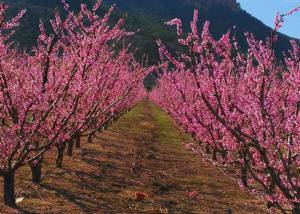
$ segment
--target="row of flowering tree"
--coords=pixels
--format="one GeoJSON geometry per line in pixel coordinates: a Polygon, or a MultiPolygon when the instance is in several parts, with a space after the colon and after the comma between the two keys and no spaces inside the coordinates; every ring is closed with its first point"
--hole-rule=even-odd
{"type": "Polygon", "coordinates": [[[122,27],[124,20],[122,19],[110,28],[110,16],[113,11],[113,7],[103,16],[97,15],[102,0],[98,0],[92,9],[83,4],[79,12],[75,14],[69,8],[68,4],[63,0],[63,5],[67,15],[62,18],[59,13],[55,13],[55,18],[51,20],[51,32],[47,33],[43,24],[40,24],[40,35],[36,45],[30,53],[23,52],[16,50],[11,42],[11,36],[18,27],[21,18],[26,11],[22,11],[14,18],[8,21],[6,15],[7,5],[0,3],[0,174],[4,181],[4,203],[9,206],[15,207],[14,175],[23,166],[29,164],[31,168],[34,182],[40,182],[43,157],[46,152],[53,148],[57,148],[57,156],[56,165],[61,168],[64,148],[68,145],[68,153],[72,153],[72,148],[75,140],[77,148],[80,146],[80,135],[86,133],[91,136],[111,119],[116,117],[124,110],[131,108],[142,97],[143,80],[149,69],[144,69],[133,57],[128,51],[128,46],[118,51],[113,47],[115,43],[132,34],[125,31],[122,27]]]}
{"type": "Polygon", "coordinates": [[[296,12],[298,8],[284,15],[277,15],[275,29],[271,36],[265,42],[259,41],[251,34],[246,34],[248,45],[248,51],[242,51],[235,39],[229,31],[218,40],[214,39],[209,32],[209,22],[205,23],[202,32],[197,30],[198,12],[196,10],[191,25],[192,32],[184,36],[181,26],[181,20],[177,19],[171,20],[166,24],[177,26],[178,41],[182,48],[182,53],[176,56],[170,53],[161,41],[157,41],[160,51],[162,73],[158,84],[150,96],[153,101],[170,114],[178,124],[195,137],[201,146],[207,152],[213,151],[212,158],[216,160],[219,155],[223,164],[238,169],[237,173],[243,186],[249,188],[253,191],[262,190],[269,206],[275,206],[284,212],[287,205],[291,206],[294,213],[300,213],[300,87],[300,49],[296,41],[291,41],[292,48],[285,56],[282,62],[277,60],[274,51],[276,43],[276,33],[283,23],[284,16],[296,12]]]}

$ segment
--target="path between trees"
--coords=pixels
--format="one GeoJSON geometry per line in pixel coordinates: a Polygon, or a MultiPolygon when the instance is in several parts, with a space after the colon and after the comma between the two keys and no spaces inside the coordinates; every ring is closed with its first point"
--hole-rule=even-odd
{"type": "MultiPolygon", "coordinates": [[[[181,142],[189,140],[187,136],[179,132],[174,126],[170,118],[149,102],[143,102],[114,124],[106,131],[98,133],[92,144],[82,143],[82,149],[75,152],[74,156],[65,160],[63,169],[51,171],[40,186],[33,186],[22,193],[24,200],[18,204],[21,212],[28,213],[103,213],[107,214],[132,213],[190,213],[194,214],[207,213],[266,213],[263,202],[244,193],[235,182],[209,163],[204,162],[200,159],[184,149],[181,142]]],[[[26,168],[17,176],[17,189],[27,186],[30,181],[30,171],[26,168]]],[[[46,159],[46,170],[50,170],[54,167],[55,154],[50,153],[46,159]]],[[[12,212],[0,206],[0,213],[12,212]]]]}

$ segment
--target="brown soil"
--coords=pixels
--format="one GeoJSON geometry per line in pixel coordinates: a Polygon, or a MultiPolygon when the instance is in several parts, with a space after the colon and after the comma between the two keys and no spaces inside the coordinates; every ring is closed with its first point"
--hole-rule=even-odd
{"type": "MultiPolygon", "coordinates": [[[[208,213],[267,213],[263,201],[254,198],[243,192],[235,182],[212,165],[203,161],[184,149],[180,142],[188,140],[188,136],[180,134],[173,124],[170,118],[150,103],[144,101],[122,118],[115,123],[106,131],[97,134],[92,144],[87,144],[84,138],[82,144],[82,149],[75,151],[73,158],[65,157],[63,170],[53,169],[55,157],[55,152],[50,152],[47,156],[44,171],[49,173],[40,186],[32,186],[24,191],[21,195],[25,199],[18,204],[19,210],[11,210],[0,205],[0,209],[0,213],[87,213],[119,214],[124,213],[128,214],[189,213],[193,214],[208,213]]],[[[17,191],[30,184],[30,170],[25,166],[17,175],[17,191]]],[[[0,204],[2,203],[2,186],[0,192],[0,204]]]]}

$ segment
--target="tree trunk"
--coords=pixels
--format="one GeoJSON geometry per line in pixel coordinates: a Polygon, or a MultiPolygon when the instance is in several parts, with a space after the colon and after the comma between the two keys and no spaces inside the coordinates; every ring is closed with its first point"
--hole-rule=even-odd
{"type": "Polygon", "coordinates": [[[299,214],[300,212],[300,204],[298,203],[294,203],[292,213],[295,214],[299,214]]]}
{"type": "Polygon", "coordinates": [[[4,204],[7,206],[12,207],[16,207],[15,199],[14,184],[14,171],[10,171],[12,172],[8,172],[3,175],[4,183],[4,193],[3,191],[4,197],[4,204]]]}
{"type": "Polygon", "coordinates": [[[107,130],[108,128],[108,124],[104,124],[103,128],[105,129],[103,130],[107,130]]]}
{"type": "Polygon", "coordinates": [[[82,148],[81,147],[80,134],[80,132],[77,132],[75,136],[75,145],[76,149],[82,148]]]}
{"type": "Polygon", "coordinates": [[[247,168],[246,164],[242,164],[241,167],[241,176],[242,184],[246,187],[248,187],[248,179],[247,172],[247,168]]]}
{"type": "Polygon", "coordinates": [[[228,208],[230,209],[227,209],[227,214],[233,214],[233,213],[232,209],[228,208]]]}
{"type": "Polygon", "coordinates": [[[93,139],[96,135],[96,132],[93,132],[89,134],[88,139],[88,143],[93,143],[93,139]]]}
{"type": "Polygon", "coordinates": [[[225,165],[227,161],[227,151],[226,150],[222,152],[222,160],[223,158],[222,164],[225,165]]]}
{"type": "Polygon", "coordinates": [[[32,176],[32,182],[36,184],[40,184],[41,182],[41,181],[42,165],[38,165],[34,166],[29,167],[31,168],[32,176]]]}
{"type": "Polygon", "coordinates": [[[30,169],[31,167],[32,178],[32,182],[36,184],[40,184],[41,183],[42,167],[43,161],[43,157],[40,157],[37,161],[36,163],[29,163],[30,169]]]}
{"type": "Polygon", "coordinates": [[[91,132],[88,136],[88,143],[93,143],[92,138],[93,140],[93,134],[91,132]]]}
{"type": "Polygon", "coordinates": [[[57,152],[56,163],[56,167],[58,168],[62,168],[63,160],[63,154],[65,149],[66,143],[67,142],[65,142],[61,143],[61,144],[57,146],[57,152]]]}
{"type": "Polygon", "coordinates": [[[213,151],[213,160],[216,161],[217,161],[217,150],[215,148],[213,151]]]}
{"type": "Polygon", "coordinates": [[[74,139],[70,139],[67,144],[67,155],[70,157],[74,156],[73,155],[73,149],[74,143],[74,139]]]}
{"type": "Polygon", "coordinates": [[[206,153],[208,154],[212,153],[210,152],[210,148],[209,144],[206,144],[206,153]]]}

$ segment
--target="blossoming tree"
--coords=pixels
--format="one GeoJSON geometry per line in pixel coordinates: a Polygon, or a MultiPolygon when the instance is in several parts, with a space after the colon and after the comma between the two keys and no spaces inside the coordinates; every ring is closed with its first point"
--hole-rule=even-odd
{"type": "Polygon", "coordinates": [[[9,40],[14,31],[19,25],[19,21],[25,11],[21,11],[14,20],[6,20],[6,4],[0,4],[0,107],[0,174],[4,179],[4,203],[9,206],[15,206],[14,179],[15,172],[25,164],[29,164],[32,170],[33,182],[40,182],[42,162],[44,153],[48,151],[54,146],[58,148],[64,147],[65,143],[70,141],[79,133],[91,129],[93,124],[100,125],[112,115],[132,106],[141,89],[142,81],[148,70],[141,67],[127,50],[116,51],[112,44],[123,38],[132,34],[125,31],[122,27],[124,20],[122,19],[113,27],[109,27],[109,20],[113,7],[102,17],[96,14],[102,0],[98,0],[91,10],[82,3],[80,13],[76,14],[69,10],[68,4],[63,1],[67,16],[63,20],[57,12],[51,21],[52,31],[49,35],[41,22],[40,26],[40,34],[36,46],[30,54],[15,50],[9,40]]]}
{"type": "Polygon", "coordinates": [[[292,48],[285,56],[285,62],[281,62],[275,57],[274,47],[276,43],[276,33],[282,24],[284,16],[289,15],[300,9],[296,8],[287,14],[277,16],[273,33],[265,42],[256,40],[252,34],[247,33],[248,50],[245,54],[238,45],[235,39],[229,31],[218,40],[214,39],[209,32],[209,22],[205,23],[202,32],[197,31],[198,11],[195,11],[191,26],[192,32],[185,37],[181,28],[181,20],[177,19],[172,20],[166,24],[177,26],[178,42],[184,48],[183,53],[176,57],[170,54],[162,42],[158,40],[158,45],[160,49],[162,74],[157,87],[151,95],[152,99],[172,116],[184,129],[193,134],[199,142],[208,144],[213,150],[213,158],[217,159],[217,154],[221,154],[224,164],[240,168],[239,176],[242,185],[255,191],[262,190],[269,206],[274,206],[284,211],[286,203],[292,206],[294,213],[298,213],[300,208],[299,145],[300,116],[299,75],[299,47],[296,42],[291,41],[292,48]]]}

